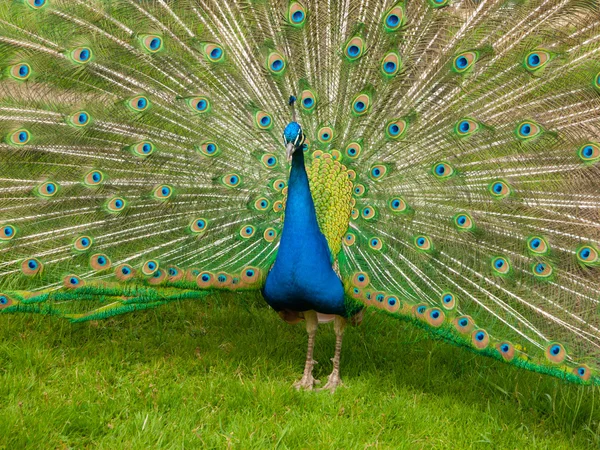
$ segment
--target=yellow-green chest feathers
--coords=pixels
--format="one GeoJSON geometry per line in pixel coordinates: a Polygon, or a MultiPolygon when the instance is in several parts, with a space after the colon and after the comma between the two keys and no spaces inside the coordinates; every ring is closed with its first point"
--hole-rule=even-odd
{"type": "Polygon", "coordinates": [[[311,191],[320,229],[326,238],[333,258],[336,259],[342,245],[342,240],[348,228],[352,206],[352,192],[353,186],[348,168],[338,161],[340,154],[335,150],[329,153],[318,150],[312,153],[312,162],[306,165],[311,191]]]}

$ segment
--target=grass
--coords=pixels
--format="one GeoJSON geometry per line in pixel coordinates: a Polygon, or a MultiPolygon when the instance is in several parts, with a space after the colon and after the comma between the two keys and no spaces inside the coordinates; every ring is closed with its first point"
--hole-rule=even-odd
{"type": "MultiPolygon", "coordinates": [[[[471,448],[510,449],[543,448],[559,449],[600,447],[600,389],[567,385],[552,378],[518,370],[510,366],[427,338],[423,331],[380,314],[367,314],[361,327],[347,329],[342,356],[342,376],[347,386],[334,393],[297,392],[290,387],[302,372],[307,338],[302,324],[291,326],[282,322],[258,297],[230,293],[209,302],[181,302],[159,309],[120,317],[97,323],[72,324],[48,317],[0,315],[0,449],[101,448],[111,449],[250,448],[471,448]]],[[[315,352],[317,375],[324,381],[330,371],[335,339],[331,324],[320,327],[315,352]]]]}

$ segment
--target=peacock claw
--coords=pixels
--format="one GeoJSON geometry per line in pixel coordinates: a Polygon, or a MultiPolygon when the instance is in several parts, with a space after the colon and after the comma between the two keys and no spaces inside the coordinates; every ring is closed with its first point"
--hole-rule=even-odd
{"type": "Polygon", "coordinates": [[[339,374],[339,372],[334,371],[329,375],[327,383],[321,388],[317,390],[320,391],[318,392],[328,390],[333,394],[338,387],[343,387],[344,385],[339,374]]]}
{"type": "Polygon", "coordinates": [[[320,380],[315,379],[312,375],[313,374],[307,375],[305,374],[301,379],[293,384],[297,391],[302,390],[313,390],[316,384],[320,384],[320,380]]]}

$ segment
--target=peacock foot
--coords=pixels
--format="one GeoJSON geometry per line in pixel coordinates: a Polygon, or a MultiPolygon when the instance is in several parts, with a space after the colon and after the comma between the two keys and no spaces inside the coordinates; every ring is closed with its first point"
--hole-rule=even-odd
{"type": "Polygon", "coordinates": [[[337,387],[344,386],[344,385],[339,374],[339,371],[335,370],[329,375],[327,383],[323,386],[323,387],[319,389],[319,391],[323,391],[328,390],[332,393],[334,393],[337,388],[337,387]]]}
{"type": "Polygon", "coordinates": [[[320,380],[315,379],[312,375],[313,374],[307,374],[305,373],[303,377],[292,385],[298,390],[312,390],[316,386],[315,385],[320,383],[320,380]]]}

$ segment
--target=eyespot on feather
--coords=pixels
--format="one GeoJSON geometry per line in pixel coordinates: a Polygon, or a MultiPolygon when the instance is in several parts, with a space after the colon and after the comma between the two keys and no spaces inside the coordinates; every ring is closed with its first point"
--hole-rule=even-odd
{"type": "Polygon", "coordinates": [[[429,308],[425,311],[424,316],[425,320],[432,326],[437,328],[443,324],[445,319],[445,315],[443,311],[436,307],[432,307],[434,308],[429,308]]]}
{"type": "Polygon", "coordinates": [[[270,208],[270,203],[268,199],[264,197],[262,197],[255,200],[254,204],[254,208],[259,211],[265,211],[270,208]]]}
{"type": "Polygon", "coordinates": [[[422,235],[415,237],[413,243],[414,241],[414,244],[417,248],[418,249],[422,251],[429,251],[433,249],[433,246],[431,241],[429,237],[422,235]]]}
{"type": "Polygon", "coordinates": [[[157,35],[141,35],[139,38],[141,44],[144,49],[145,50],[150,53],[157,53],[163,49],[163,40],[161,36],[157,35]]]}
{"type": "Polygon", "coordinates": [[[353,275],[352,280],[352,284],[357,287],[359,288],[363,288],[369,285],[370,281],[369,277],[366,273],[362,272],[358,272],[353,275]]]}
{"type": "Polygon", "coordinates": [[[154,144],[148,141],[142,141],[129,147],[130,151],[137,157],[144,158],[150,155],[154,152],[155,148],[154,144]]]}
{"type": "MultiPolygon", "coordinates": [[[[396,296],[390,295],[386,295],[388,296],[385,296],[382,303],[386,310],[391,313],[397,312],[401,305],[401,303],[396,296]]],[[[379,295],[375,295],[375,300],[379,303],[378,296],[379,295]]]]}
{"type": "Polygon", "coordinates": [[[85,284],[83,280],[79,277],[75,275],[68,275],[63,278],[63,286],[66,288],[70,289],[74,289],[82,287],[85,284]]]}
{"type": "Polygon", "coordinates": [[[14,239],[14,238],[17,234],[17,230],[13,225],[7,224],[5,224],[0,227],[0,241],[8,241],[14,239]]]}
{"type": "Polygon", "coordinates": [[[295,27],[299,28],[303,26],[305,22],[306,18],[306,11],[303,5],[298,2],[294,1],[289,5],[288,12],[288,20],[289,24],[295,27]]]}
{"type": "Polygon", "coordinates": [[[464,118],[459,121],[455,126],[455,130],[456,134],[460,137],[464,137],[469,136],[473,134],[479,130],[480,124],[476,121],[472,119],[468,118],[464,118]]]}
{"type": "Polygon", "coordinates": [[[581,246],[577,248],[576,255],[577,259],[581,264],[589,266],[595,266],[600,262],[598,249],[594,246],[590,244],[586,244],[581,246]]]}
{"type": "Polygon", "coordinates": [[[45,7],[47,4],[47,0],[26,0],[26,4],[31,8],[36,10],[45,7]]]}
{"type": "Polygon", "coordinates": [[[130,265],[126,264],[120,264],[115,268],[114,273],[116,278],[120,281],[127,281],[131,279],[135,276],[135,271],[130,265]]]}
{"type": "Polygon", "coordinates": [[[31,140],[31,135],[28,130],[23,128],[13,132],[8,137],[8,143],[14,145],[19,146],[27,144],[31,140]]]}
{"type": "Polygon", "coordinates": [[[399,3],[386,12],[383,18],[383,24],[386,31],[391,32],[398,31],[403,25],[405,21],[405,16],[404,11],[402,7],[403,3],[399,3]]]}
{"type": "Polygon", "coordinates": [[[430,5],[434,8],[436,9],[444,7],[449,5],[450,4],[450,0],[429,0],[430,5]]]}
{"type": "Polygon", "coordinates": [[[68,116],[67,123],[77,128],[85,127],[91,123],[91,116],[85,111],[78,111],[68,116]]]}
{"type": "Polygon", "coordinates": [[[332,141],[333,137],[333,129],[330,127],[326,126],[319,129],[318,134],[318,140],[322,143],[328,143],[332,141]]]}
{"type": "Polygon", "coordinates": [[[549,263],[545,262],[539,262],[532,264],[531,268],[533,275],[540,279],[544,279],[548,278],[552,275],[553,271],[552,267],[549,263]]]}
{"type": "Polygon", "coordinates": [[[454,171],[453,167],[449,164],[445,162],[437,162],[432,168],[432,172],[435,177],[439,179],[446,179],[454,175],[454,171]]]}
{"type": "Polygon", "coordinates": [[[391,139],[398,139],[404,136],[407,129],[407,121],[403,119],[393,119],[387,123],[385,128],[386,136],[391,139]]]}
{"type": "Polygon", "coordinates": [[[271,115],[267,113],[262,111],[258,111],[255,115],[255,123],[257,127],[258,128],[262,130],[268,130],[272,128],[273,126],[273,121],[271,115]]]}
{"type": "Polygon", "coordinates": [[[31,66],[26,63],[19,63],[9,67],[9,73],[12,78],[19,81],[26,81],[30,77],[32,73],[31,66]]]}
{"type": "Polygon", "coordinates": [[[496,348],[502,357],[505,361],[509,362],[513,360],[515,355],[515,349],[512,343],[505,341],[500,343],[496,344],[496,348]]]}
{"type": "Polygon", "coordinates": [[[539,236],[532,236],[527,239],[527,247],[529,251],[535,254],[542,255],[548,253],[549,249],[548,243],[543,237],[539,236]]]}
{"type": "Polygon", "coordinates": [[[361,216],[363,219],[370,220],[374,218],[376,213],[376,211],[374,207],[370,205],[368,205],[363,208],[361,212],[361,216]]]}
{"type": "Polygon", "coordinates": [[[345,153],[348,157],[352,159],[356,159],[360,154],[362,149],[362,147],[359,143],[355,142],[351,142],[346,146],[345,153]]]}
{"type": "Polygon", "coordinates": [[[399,71],[401,67],[401,62],[399,56],[396,52],[388,52],[384,57],[381,62],[381,72],[384,77],[389,78],[394,77],[399,71]]]}
{"type": "Polygon", "coordinates": [[[387,166],[386,166],[382,164],[379,164],[372,166],[369,172],[369,175],[372,180],[377,181],[381,179],[386,175],[387,171],[387,166]]]}
{"type": "Polygon", "coordinates": [[[516,134],[518,138],[524,141],[531,139],[541,134],[542,129],[539,125],[534,122],[530,121],[524,121],[518,125],[516,130],[516,134]]]}
{"type": "Polygon", "coordinates": [[[453,217],[453,222],[456,228],[460,231],[471,231],[474,227],[474,223],[470,215],[466,213],[459,213],[453,217]]]}
{"type": "Polygon", "coordinates": [[[225,52],[222,46],[218,44],[214,43],[205,43],[203,49],[204,54],[208,61],[215,63],[223,61],[225,56],[225,52]]]}
{"type": "Polygon", "coordinates": [[[277,166],[278,160],[276,156],[270,153],[266,154],[265,154],[261,157],[261,161],[265,168],[272,169],[277,166]]]}
{"type": "Polygon", "coordinates": [[[126,208],[127,204],[127,203],[123,198],[119,197],[115,197],[111,199],[110,199],[107,204],[107,208],[108,212],[113,213],[121,212],[122,211],[126,208]]]}
{"type": "Polygon", "coordinates": [[[352,107],[352,111],[355,115],[360,116],[364,115],[369,111],[371,98],[366,94],[360,94],[353,100],[352,107]]]}
{"type": "Polygon", "coordinates": [[[21,271],[24,275],[29,276],[34,276],[42,271],[43,265],[38,259],[34,258],[30,258],[25,260],[21,263],[21,271]]]}
{"type": "Polygon", "coordinates": [[[111,267],[111,262],[109,258],[105,255],[103,254],[95,254],[90,257],[90,265],[94,270],[98,271],[108,269],[111,267]]]}
{"type": "Polygon", "coordinates": [[[89,172],[88,172],[84,178],[84,184],[87,186],[91,187],[100,185],[104,180],[105,178],[104,173],[98,170],[93,170],[89,172]]]}
{"type": "Polygon", "coordinates": [[[195,112],[199,114],[203,114],[209,112],[211,109],[211,105],[210,101],[207,97],[203,96],[196,96],[194,97],[186,98],[186,102],[191,109],[195,112]]]}
{"type": "Polygon", "coordinates": [[[286,62],[284,57],[278,52],[272,52],[268,55],[266,63],[268,70],[272,73],[276,75],[280,75],[285,71],[286,67],[286,62]]]}
{"type": "Polygon", "coordinates": [[[352,233],[347,233],[345,236],[343,241],[345,245],[350,247],[351,246],[355,243],[356,239],[355,235],[352,233]]]}
{"type": "Polygon", "coordinates": [[[397,213],[402,213],[407,211],[408,207],[407,203],[405,201],[402,197],[395,197],[390,200],[388,204],[390,209],[394,212],[397,213]]]}
{"type": "Polygon", "coordinates": [[[139,95],[127,100],[126,105],[132,110],[138,112],[142,112],[146,110],[150,107],[150,101],[145,95],[139,95]]]}
{"type": "Polygon", "coordinates": [[[273,211],[278,212],[282,212],[284,209],[284,205],[282,201],[280,200],[278,200],[273,203],[273,211]]]}
{"type": "Polygon", "coordinates": [[[456,305],[456,299],[454,295],[450,292],[443,292],[441,296],[441,303],[443,308],[447,310],[451,310],[455,309],[456,305]]]}
{"type": "Polygon", "coordinates": [[[344,50],[344,55],[348,61],[355,61],[359,59],[363,55],[364,51],[364,42],[361,36],[356,36],[347,41],[344,50]]]}
{"type": "Polygon", "coordinates": [[[464,73],[470,69],[472,69],[474,65],[478,58],[478,52],[472,51],[468,51],[460,54],[455,57],[453,63],[453,70],[458,74],[464,73]]]}
{"type": "Polygon", "coordinates": [[[7,308],[11,306],[15,303],[11,296],[8,295],[3,293],[0,293],[0,310],[7,308]]]}
{"type": "Polygon", "coordinates": [[[159,268],[147,279],[148,283],[153,285],[157,285],[161,283],[166,279],[167,275],[166,271],[163,270],[159,268]]]}
{"type": "Polygon", "coordinates": [[[205,271],[203,271],[197,276],[196,281],[197,285],[201,288],[208,288],[212,286],[214,282],[214,276],[211,272],[205,271]]]}
{"type": "Polygon", "coordinates": [[[593,163],[597,162],[600,158],[600,146],[596,143],[591,142],[584,145],[579,148],[577,153],[579,157],[583,162],[588,163],[593,163]]]}
{"type": "Polygon", "coordinates": [[[78,237],[74,242],[73,245],[73,249],[79,252],[84,252],[91,248],[91,247],[93,243],[93,239],[90,237],[86,235],[78,237]]]}
{"type": "Polygon", "coordinates": [[[69,52],[69,58],[74,62],[78,64],[86,64],[91,61],[93,57],[93,53],[91,49],[87,47],[77,47],[69,52]]]}
{"type": "Polygon", "coordinates": [[[489,341],[489,335],[485,330],[481,329],[477,329],[472,331],[471,337],[471,341],[474,347],[481,350],[487,348],[489,341]]]}
{"type": "Polygon", "coordinates": [[[184,276],[185,272],[176,266],[171,266],[167,268],[166,272],[168,280],[168,282],[172,283],[180,281],[184,276]]]}
{"type": "Polygon", "coordinates": [[[475,324],[472,318],[466,314],[462,316],[458,317],[453,320],[453,324],[457,331],[462,334],[470,334],[474,328],[475,324]]]}
{"type": "Polygon", "coordinates": [[[157,187],[156,187],[153,193],[154,198],[162,201],[167,200],[172,197],[173,193],[174,192],[172,187],[168,185],[161,185],[157,187]]]}
{"type": "Polygon", "coordinates": [[[584,381],[589,381],[591,377],[592,373],[591,369],[586,365],[578,365],[577,367],[573,368],[573,373],[577,376],[584,381]]]}
{"type": "Polygon", "coordinates": [[[357,196],[355,197],[360,197],[365,193],[365,189],[364,185],[360,184],[356,184],[353,189],[353,195],[357,196]]]}
{"type": "Polygon", "coordinates": [[[512,193],[511,188],[507,183],[502,180],[496,180],[491,183],[488,188],[489,191],[492,196],[497,199],[502,199],[506,197],[512,193]]]}
{"type": "Polygon", "coordinates": [[[302,91],[300,98],[300,105],[303,110],[307,112],[313,112],[317,104],[315,94],[311,90],[305,89],[307,90],[302,91]]]}
{"type": "Polygon", "coordinates": [[[371,249],[376,250],[381,250],[383,246],[383,243],[381,239],[376,237],[372,237],[369,241],[369,245],[371,249]]]}
{"type": "Polygon", "coordinates": [[[544,50],[535,50],[528,53],[523,60],[523,64],[526,69],[530,72],[535,72],[539,70],[545,66],[551,59],[551,54],[544,50]]]}
{"type": "Polygon", "coordinates": [[[278,233],[276,232],[278,231],[271,227],[267,228],[266,228],[263,234],[263,237],[265,241],[269,242],[269,243],[274,241],[277,237],[278,233]]]}
{"type": "Polygon", "coordinates": [[[566,358],[567,354],[563,345],[556,342],[551,342],[546,348],[545,353],[547,360],[555,364],[559,364],[563,362],[566,358]]]}
{"type": "Polygon", "coordinates": [[[241,179],[239,175],[234,173],[229,173],[231,174],[224,175],[222,178],[222,182],[228,187],[236,187],[240,185],[241,181],[241,179]]]}
{"type": "Polygon", "coordinates": [[[208,224],[207,220],[203,218],[195,218],[190,224],[190,230],[194,233],[198,234],[203,233],[206,231],[208,224]]]}
{"type": "Polygon", "coordinates": [[[60,188],[58,184],[50,181],[47,181],[38,186],[37,190],[36,190],[39,195],[46,198],[50,198],[56,195],[60,188]]]}
{"type": "Polygon", "coordinates": [[[429,306],[424,303],[419,303],[421,304],[417,304],[412,307],[412,313],[416,318],[424,321],[426,320],[425,315],[426,312],[428,307],[429,306]]]}
{"type": "Polygon", "coordinates": [[[246,239],[250,238],[254,235],[256,230],[254,226],[250,225],[244,225],[240,230],[239,234],[242,238],[246,239]]]}
{"type": "Polygon", "coordinates": [[[149,276],[155,273],[159,268],[159,264],[157,260],[152,259],[145,262],[144,263],[141,270],[143,275],[148,276],[149,276]]]}
{"type": "Polygon", "coordinates": [[[500,256],[499,256],[492,259],[492,263],[491,263],[493,271],[496,273],[500,275],[505,275],[509,273],[511,268],[508,259],[500,256]]]}
{"type": "Polygon", "coordinates": [[[260,271],[259,269],[254,267],[248,266],[241,271],[240,277],[243,283],[251,285],[258,281],[258,280],[260,276],[260,271]]]}

